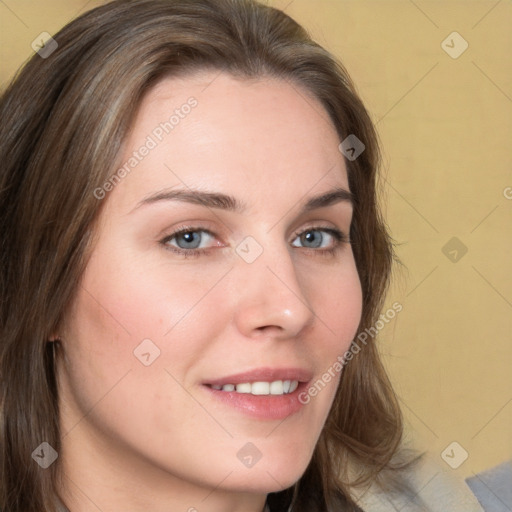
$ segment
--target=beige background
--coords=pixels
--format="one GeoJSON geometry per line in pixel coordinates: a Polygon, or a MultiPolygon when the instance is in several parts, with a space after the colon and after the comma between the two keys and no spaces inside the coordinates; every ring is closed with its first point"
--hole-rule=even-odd
{"type": "MultiPolygon", "coordinates": [[[[408,426],[408,437],[420,448],[428,450],[443,464],[441,452],[455,440],[470,456],[454,471],[463,478],[512,457],[512,154],[511,150],[512,132],[512,3],[508,0],[447,1],[407,0],[270,0],[270,4],[283,9],[309,29],[315,38],[338,56],[348,68],[377,125],[384,147],[386,215],[399,255],[407,270],[397,271],[387,303],[401,302],[404,310],[381,331],[381,347],[402,403],[408,426]],[[441,43],[455,30],[470,45],[455,60],[445,52],[441,43]],[[444,247],[455,236],[457,245],[444,247]]],[[[32,53],[31,42],[43,31],[53,34],[76,15],[103,2],[79,0],[1,0],[0,79],[3,85],[32,53]]],[[[460,52],[462,40],[450,36],[443,47],[452,52],[460,52]]],[[[457,446],[447,459],[455,466],[465,454],[457,446]]]]}

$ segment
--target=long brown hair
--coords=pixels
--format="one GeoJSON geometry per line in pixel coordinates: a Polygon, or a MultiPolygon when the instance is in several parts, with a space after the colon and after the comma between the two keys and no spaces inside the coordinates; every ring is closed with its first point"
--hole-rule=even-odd
{"type": "MultiPolygon", "coordinates": [[[[90,252],[94,224],[103,203],[93,194],[113,173],[121,145],[144,93],[161,78],[206,69],[224,71],[240,78],[278,77],[313,95],[323,105],[341,140],[354,133],[366,147],[357,159],[346,159],[350,187],[356,201],[350,235],[363,293],[363,311],[358,333],[375,324],[382,307],[393,259],[393,247],[377,204],[377,171],[380,163],[378,140],[372,123],[343,65],[310,38],[305,30],[283,12],[251,0],[117,0],[87,12],[53,35],[59,46],[46,58],[36,54],[25,65],[3,94],[0,103],[0,247],[0,378],[0,508],[2,512],[57,511],[56,463],[44,471],[30,459],[32,453],[43,441],[60,451],[58,396],[53,353],[56,343],[48,343],[71,303],[90,252]]],[[[378,355],[373,339],[369,339],[361,353],[345,366],[335,400],[309,466],[294,487],[267,496],[272,511],[286,511],[294,496],[294,511],[313,512],[356,509],[351,497],[352,486],[369,481],[388,466],[401,441],[402,425],[398,404],[378,355]]]]}

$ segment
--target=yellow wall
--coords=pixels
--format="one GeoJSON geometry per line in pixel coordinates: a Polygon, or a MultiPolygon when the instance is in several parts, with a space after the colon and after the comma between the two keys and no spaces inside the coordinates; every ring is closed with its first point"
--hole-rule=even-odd
{"type": "MultiPolygon", "coordinates": [[[[468,476],[512,457],[512,145],[512,5],[511,1],[345,0],[270,0],[271,4],[284,10],[308,28],[316,39],[341,58],[353,77],[378,127],[384,147],[386,185],[385,190],[387,219],[397,246],[397,254],[408,269],[398,272],[387,302],[401,301],[404,310],[381,331],[382,351],[404,408],[410,438],[418,446],[435,454],[442,465],[441,452],[455,440],[469,453],[468,459],[455,470],[460,476],[468,476]],[[457,58],[450,57],[440,45],[455,30],[468,42],[468,48],[457,58]],[[444,246],[455,236],[460,247],[444,246]],[[468,249],[461,257],[460,243],[468,249]]],[[[6,0],[0,3],[1,36],[0,43],[1,80],[3,84],[32,53],[31,41],[43,31],[54,33],[77,14],[103,2],[79,0],[6,0]]],[[[461,41],[450,37],[446,43],[450,52],[461,51],[461,41]]],[[[460,456],[458,449],[448,453],[454,466],[460,456]]]]}

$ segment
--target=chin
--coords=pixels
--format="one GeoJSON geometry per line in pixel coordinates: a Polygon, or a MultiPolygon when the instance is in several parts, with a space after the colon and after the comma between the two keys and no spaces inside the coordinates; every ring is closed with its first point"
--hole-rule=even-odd
{"type": "Polygon", "coordinates": [[[283,491],[284,490],[292,486],[299,480],[303,473],[297,474],[296,472],[294,478],[282,478],[278,481],[279,475],[277,475],[265,473],[266,474],[255,475],[245,475],[247,476],[237,475],[230,484],[231,492],[238,492],[258,494],[265,494],[283,491]]]}
{"type": "Polygon", "coordinates": [[[309,457],[298,458],[286,453],[279,456],[275,456],[264,461],[263,458],[252,467],[247,469],[243,468],[233,473],[230,478],[230,484],[234,486],[239,491],[245,492],[262,493],[278,492],[288,488],[295,484],[301,477],[304,473],[310,461],[309,457]]]}

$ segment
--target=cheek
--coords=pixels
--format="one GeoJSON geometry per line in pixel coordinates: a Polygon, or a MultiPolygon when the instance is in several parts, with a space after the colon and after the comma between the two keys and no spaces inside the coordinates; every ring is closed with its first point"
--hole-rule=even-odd
{"type": "Polygon", "coordinates": [[[206,325],[215,321],[213,308],[201,308],[201,299],[219,277],[213,275],[201,280],[176,273],[169,275],[157,269],[135,270],[136,264],[117,265],[105,258],[97,258],[90,261],[79,288],[63,339],[66,357],[64,371],[59,373],[59,385],[64,405],[62,409],[64,430],[71,433],[66,442],[71,443],[89,426],[106,434],[113,440],[119,440],[140,453],[146,453],[164,465],[174,460],[170,452],[161,449],[167,446],[170,432],[177,436],[185,448],[195,444],[200,436],[205,449],[212,440],[198,432],[195,423],[205,424],[218,435],[217,426],[191,398],[184,385],[188,369],[196,363],[202,345],[209,340],[197,326],[199,320],[206,325]],[[151,440],[141,436],[141,432],[149,432],[151,440]],[[187,416],[187,429],[182,428],[187,416]]]}
{"type": "Polygon", "coordinates": [[[317,373],[320,377],[303,397],[307,401],[315,401],[318,408],[319,417],[325,418],[332,403],[343,369],[343,356],[350,347],[352,342],[356,336],[362,313],[362,288],[353,258],[351,258],[343,268],[336,272],[332,272],[322,280],[326,285],[321,287],[318,280],[312,292],[312,303],[325,337],[310,347],[318,361],[322,361],[322,366],[317,369],[317,373]]]}
{"type": "Polygon", "coordinates": [[[308,287],[310,291],[311,303],[321,325],[327,336],[314,350],[322,350],[334,361],[338,355],[343,354],[349,347],[357,332],[362,312],[362,290],[354,259],[351,257],[347,259],[346,264],[309,280],[308,287]]]}
{"type": "Polygon", "coordinates": [[[159,344],[168,342],[175,330],[179,330],[181,322],[187,318],[204,296],[214,285],[217,277],[211,273],[197,277],[193,272],[183,270],[178,267],[171,268],[160,262],[149,264],[127,250],[122,251],[106,248],[102,252],[97,251],[89,263],[82,282],[77,317],[82,318],[82,324],[102,335],[103,340],[92,337],[93,342],[100,343],[116,351],[120,350],[124,352],[131,347],[130,352],[143,340],[148,338],[159,344]]]}
{"type": "Polygon", "coordinates": [[[132,373],[130,379],[141,377],[140,389],[129,392],[136,397],[145,388],[150,394],[156,388],[155,399],[159,398],[159,390],[168,388],[169,375],[165,373],[164,368],[170,369],[175,377],[182,381],[189,367],[193,365],[208,339],[197,326],[199,321],[204,325],[214,326],[218,321],[215,309],[209,301],[202,300],[214,286],[219,277],[213,272],[199,276],[159,265],[142,266],[136,256],[130,257],[127,251],[121,254],[110,248],[97,248],[90,261],[81,282],[70,316],[67,332],[64,337],[67,360],[67,375],[82,409],[89,409],[128,372],[132,373]],[[154,377],[155,385],[150,384],[154,377]]]}

